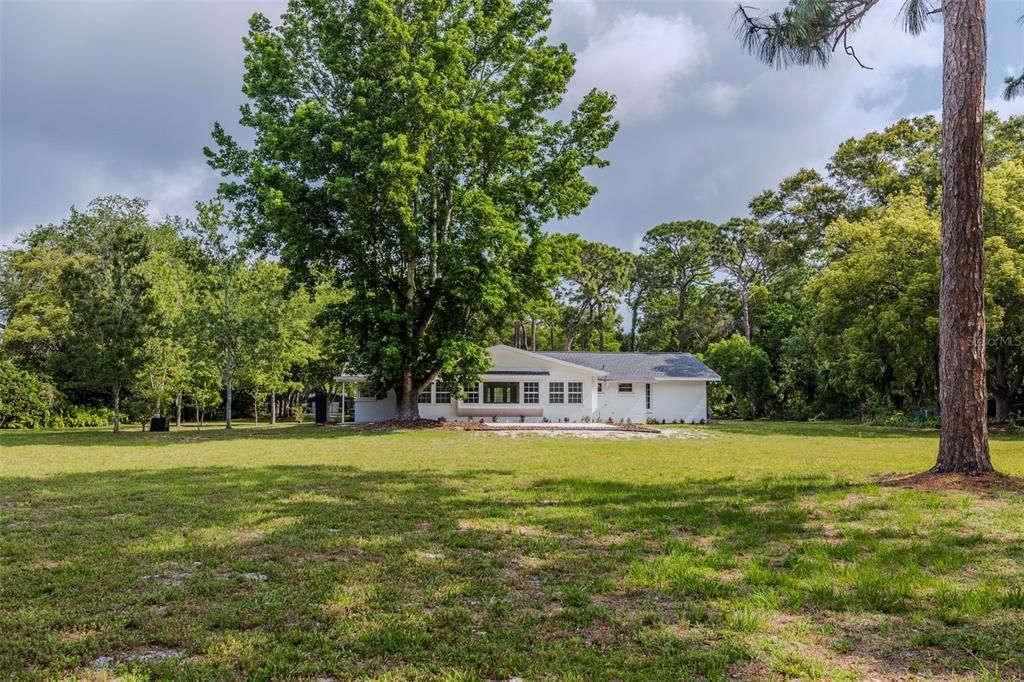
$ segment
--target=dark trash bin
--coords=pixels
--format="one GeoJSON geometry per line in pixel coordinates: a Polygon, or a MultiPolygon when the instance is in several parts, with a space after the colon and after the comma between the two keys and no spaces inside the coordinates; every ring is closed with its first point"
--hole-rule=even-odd
{"type": "Polygon", "coordinates": [[[169,419],[165,417],[152,417],[150,424],[150,432],[169,432],[170,429],[169,424],[169,419]]]}

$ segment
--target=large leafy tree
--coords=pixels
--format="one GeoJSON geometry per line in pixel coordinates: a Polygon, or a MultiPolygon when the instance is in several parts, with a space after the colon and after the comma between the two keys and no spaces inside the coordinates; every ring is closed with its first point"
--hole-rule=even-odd
{"type": "Polygon", "coordinates": [[[66,221],[63,225],[38,226],[17,239],[14,245],[0,252],[0,321],[3,333],[0,339],[0,350],[22,368],[56,377],[65,374],[68,369],[62,352],[69,333],[70,315],[68,301],[61,293],[62,277],[72,258],[66,221]]]}
{"type": "Polygon", "coordinates": [[[1024,387],[1024,267],[1024,162],[1006,161],[986,173],[986,183],[984,215],[986,238],[986,299],[989,339],[987,346],[989,366],[989,389],[993,397],[996,423],[1004,423],[1009,420],[1012,401],[1024,387]]]}
{"type": "MultiPolygon", "coordinates": [[[[943,75],[943,122],[941,152],[942,217],[941,282],[939,302],[939,378],[942,421],[939,451],[934,471],[978,474],[993,470],[988,448],[984,296],[984,239],[982,217],[986,52],[984,0],[907,0],[902,9],[903,26],[913,35],[924,31],[932,17],[941,12],[944,26],[943,75]]],[[[764,16],[753,16],[741,4],[736,13],[739,35],[745,46],[764,62],[780,67],[792,64],[825,66],[840,45],[853,59],[858,59],[850,39],[879,0],[790,0],[783,9],[764,16]]],[[[1018,88],[1009,82],[1006,95],[1014,95],[1018,88]]]]}
{"type": "Polygon", "coordinates": [[[855,221],[840,219],[828,231],[828,245],[837,257],[810,281],[806,291],[811,302],[812,338],[818,354],[840,388],[849,395],[856,396],[866,415],[873,408],[885,407],[901,411],[931,406],[935,398],[938,321],[936,317],[939,282],[938,216],[927,208],[925,199],[919,194],[893,199],[893,203],[878,215],[855,221]]]}
{"type": "Polygon", "coordinates": [[[241,124],[255,132],[254,146],[246,150],[217,124],[214,129],[216,149],[207,151],[211,165],[232,178],[221,186],[224,197],[236,203],[258,245],[276,250],[295,273],[320,268],[336,271],[354,294],[341,323],[358,333],[353,363],[370,373],[378,388],[396,388],[400,417],[416,418],[418,393],[438,376],[451,385],[461,385],[486,367],[487,357],[480,342],[488,329],[499,328],[522,289],[532,285],[543,249],[541,227],[550,220],[579,213],[597,189],[580,174],[585,168],[607,164],[599,154],[614,138],[613,97],[591,91],[564,121],[551,114],[561,103],[575,63],[566,46],[548,44],[549,0],[345,0],[292,0],[277,27],[259,13],[252,17],[247,38],[241,124]]]}
{"type": "Polygon", "coordinates": [[[78,386],[110,393],[113,403],[115,433],[120,429],[121,397],[145,360],[141,350],[154,322],[154,309],[149,283],[141,270],[150,253],[148,238],[150,227],[145,213],[146,203],[142,200],[111,196],[93,200],[85,212],[72,211],[67,227],[69,238],[75,246],[74,257],[61,276],[61,292],[67,301],[69,312],[68,336],[64,348],[65,357],[73,369],[73,380],[78,386]]]}
{"type": "Polygon", "coordinates": [[[241,355],[249,350],[254,334],[253,316],[242,299],[245,289],[243,279],[247,267],[245,250],[240,242],[233,239],[227,230],[223,204],[214,201],[196,204],[198,219],[192,226],[194,241],[198,253],[197,264],[202,293],[205,299],[197,310],[196,320],[203,328],[199,340],[205,336],[214,347],[196,354],[205,358],[216,357],[224,389],[225,427],[231,430],[233,418],[233,392],[241,355]]]}

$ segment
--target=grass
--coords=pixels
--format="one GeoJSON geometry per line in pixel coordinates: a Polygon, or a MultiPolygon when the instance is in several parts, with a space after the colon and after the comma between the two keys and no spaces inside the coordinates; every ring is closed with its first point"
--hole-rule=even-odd
{"type": "MultiPolygon", "coordinates": [[[[1024,494],[1010,491],[926,491],[881,485],[879,474],[921,471],[931,464],[937,444],[934,433],[833,424],[751,424],[688,428],[689,437],[622,441],[450,431],[380,432],[289,426],[165,433],[0,432],[0,677],[20,679],[494,679],[598,679],[954,677],[1013,680],[1024,673],[1024,494]]],[[[992,444],[994,462],[1004,472],[1024,475],[1024,441],[1000,436],[992,444]]]]}

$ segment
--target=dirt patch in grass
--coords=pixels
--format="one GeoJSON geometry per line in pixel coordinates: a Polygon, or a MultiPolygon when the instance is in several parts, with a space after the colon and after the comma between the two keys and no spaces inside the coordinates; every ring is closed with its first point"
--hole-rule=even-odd
{"type": "Polygon", "coordinates": [[[960,491],[981,494],[991,494],[999,491],[1024,493],[1024,478],[996,473],[973,476],[958,474],[943,474],[931,472],[923,472],[907,476],[892,476],[880,478],[879,483],[885,486],[912,489],[925,492],[952,491],[960,491]]]}

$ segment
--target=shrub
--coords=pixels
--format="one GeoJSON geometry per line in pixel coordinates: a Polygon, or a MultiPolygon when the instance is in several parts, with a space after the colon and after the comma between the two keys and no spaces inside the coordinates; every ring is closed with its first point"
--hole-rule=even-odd
{"type": "Polygon", "coordinates": [[[19,369],[10,361],[0,359],[0,428],[38,428],[52,425],[54,421],[55,406],[59,397],[57,390],[47,381],[29,372],[19,369]]]}
{"type": "Polygon", "coordinates": [[[72,405],[64,408],[60,426],[73,428],[88,427],[97,427],[108,426],[113,423],[114,413],[111,408],[102,406],[76,406],[72,405]]]}
{"type": "Polygon", "coordinates": [[[307,411],[305,405],[296,405],[291,408],[291,415],[293,420],[297,423],[303,423],[306,417],[307,411]]]}

